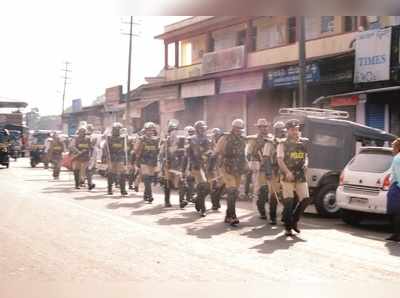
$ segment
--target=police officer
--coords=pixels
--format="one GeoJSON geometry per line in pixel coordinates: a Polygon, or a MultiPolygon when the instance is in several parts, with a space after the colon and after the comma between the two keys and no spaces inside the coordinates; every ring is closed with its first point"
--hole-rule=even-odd
{"type": "Polygon", "coordinates": [[[64,144],[60,139],[59,135],[55,132],[54,132],[52,136],[52,140],[50,144],[49,151],[48,150],[49,159],[53,165],[53,179],[58,180],[59,178],[61,166],[62,156],[63,151],[64,153],[64,144]]]}
{"type": "MultiPolygon", "coordinates": [[[[281,190],[280,179],[280,173],[279,166],[277,160],[277,146],[281,141],[285,139],[285,131],[286,133],[285,124],[281,121],[279,121],[274,124],[273,129],[273,134],[271,138],[268,137],[263,149],[263,161],[261,165],[261,171],[266,175],[269,193],[269,211],[270,219],[269,223],[272,225],[276,225],[277,211],[277,207],[281,190]]],[[[265,211],[264,204],[263,206],[265,211]]]]}
{"type": "Polygon", "coordinates": [[[249,138],[247,150],[248,159],[250,167],[254,175],[255,180],[254,191],[257,195],[257,199],[256,203],[261,219],[266,219],[265,205],[268,199],[269,192],[268,189],[267,177],[265,171],[261,171],[262,155],[262,151],[266,142],[268,138],[268,132],[269,124],[267,120],[263,118],[260,118],[255,125],[258,129],[258,134],[254,136],[250,136],[249,138]]]}
{"type": "MultiPolygon", "coordinates": [[[[86,172],[87,177],[89,181],[93,181],[93,176],[96,170],[97,156],[97,152],[99,145],[96,138],[95,138],[93,134],[94,132],[94,128],[92,124],[87,124],[87,135],[90,139],[92,144],[92,149],[90,153],[90,158],[86,172]]],[[[95,184],[93,183],[92,182],[91,189],[95,188],[95,184]]]]}
{"type": "Polygon", "coordinates": [[[129,189],[134,191],[137,192],[139,191],[139,182],[138,184],[139,169],[136,168],[136,161],[137,159],[135,149],[135,139],[131,137],[128,141],[128,150],[129,150],[128,154],[129,164],[128,181],[129,189]]]}
{"type": "Polygon", "coordinates": [[[147,122],[144,126],[144,135],[140,138],[136,148],[137,161],[137,165],[140,169],[141,174],[143,178],[145,188],[144,191],[144,200],[150,203],[153,201],[152,188],[151,184],[154,176],[155,176],[158,161],[159,149],[159,145],[160,141],[157,135],[155,123],[151,122],[147,122]]]}
{"type": "Polygon", "coordinates": [[[194,126],[195,130],[195,135],[189,138],[189,142],[188,153],[188,157],[191,167],[191,175],[194,179],[197,186],[197,196],[195,200],[195,208],[197,212],[199,212],[202,217],[206,216],[206,211],[205,200],[207,196],[210,192],[210,185],[208,181],[207,172],[207,167],[208,159],[211,154],[211,142],[206,134],[207,124],[203,121],[197,121],[194,126]]]}
{"type": "Polygon", "coordinates": [[[239,189],[242,175],[248,172],[248,167],[245,154],[246,139],[241,135],[244,128],[244,123],[242,119],[235,119],[232,123],[232,127],[231,132],[221,137],[216,146],[216,153],[221,157],[221,166],[220,170],[222,175],[222,179],[225,185],[227,193],[227,206],[225,222],[234,225],[239,223],[236,213],[236,201],[239,195],[239,189]]]}
{"type": "Polygon", "coordinates": [[[195,180],[193,176],[191,174],[191,165],[188,158],[187,149],[188,149],[191,137],[195,135],[195,128],[192,126],[185,126],[184,130],[186,134],[186,138],[185,147],[186,151],[184,156],[184,160],[182,172],[184,173],[185,189],[186,202],[190,202],[195,203],[194,194],[195,196],[195,180]]]}
{"type": "Polygon", "coordinates": [[[162,141],[160,146],[161,148],[160,159],[162,163],[163,181],[164,191],[165,207],[171,207],[170,196],[171,188],[176,188],[179,192],[179,197],[180,207],[183,208],[188,204],[185,199],[184,178],[184,174],[182,170],[182,167],[185,150],[184,146],[185,144],[185,140],[184,136],[181,137],[177,135],[178,129],[178,120],[173,119],[168,122],[168,130],[166,138],[162,141]]]}
{"type": "Polygon", "coordinates": [[[293,119],[286,122],[287,138],[282,142],[278,144],[277,151],[277,158],[280,169],[282,173],[282,181],[283,203],[284,207],[283,218],[287,237],[292,235],[292,229],[299,234],[298,222],[309,202],[309,192],[308,185],[306,181],[307,153],[307,139],[300,137],[300,124],[298,120],[293,119]],[[298,203],[295,205],[295,191],[298,198],[298,203]]]}
{"type": "MultiPolygon", "coordinates": [[[[85,127],[80,127],[78,130],[78,134],[72,141],[71,148],[70,152],[72,156],[72,165],[74,176],[75,184],[75,188],[78,189],[80,188],[81,180],[83,180],[86,175],[86,171],[90,157],[92,149],[92,144],[89,137],[87,136],[87,132],[85,127]]],[[[88,187],[90,191],[92,188],[92,182],[89,175],[88,180],[88,187]]]]}
{"type": "Polygon", "coordinates": [[[108,194],[113,195],[112,188],[113,181],[119,181],[121,195],[127,195],[126,186],[126,172],[127,162],[126,158],[127,154],[127,141],[126,137],[121,135],[122,125],[118,122],[113,125],[112,129],[112,133],[111,137],[107,137],[107,143],[109,155],[109,162],[110,168],[108,172],[108,180],[107,178],[108,186],[108,194]]]}
{"type": "Polygon", "coordinates": [[[212,138],[212,145],[213,155],[209,159],[209,168],[211,188],[211,192],[210,197],[211,195],[212,209],[214,210],[218,210],[221,208],[220,201],[222,194],[225,189],[225,184],[223,183],[219,168],[219,163],[218,156],[219,155],[215,154],[216,145],[221,137],[224,135],[223,131],[219,128],[214,128],[211,130],[212,138]]]}

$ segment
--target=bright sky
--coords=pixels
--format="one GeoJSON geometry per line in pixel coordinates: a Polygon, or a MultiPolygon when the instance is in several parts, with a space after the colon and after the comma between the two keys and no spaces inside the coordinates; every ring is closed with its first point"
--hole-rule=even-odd
{"type": "MultiPolygon", "coordinates": [[[[65,108],[71,104],[72,99],[82,98],[83,105],[88,105],[99,96],[104,93],[105,88],[120,84],[126,89],[128,54],[128,35],[122,35],[121,31],[128,32],[130,26],[122,23],[128,21],[130,17],[90,15],[55,14],[40,10],[30,14],[28,10],[25,15],[5,14],[0,14],[0,97],[5,97],[24,100],[29,103],[28,109],[38,107],[41,115],[60,114],[61,108],[63,84],[62,71],[65,61],[71,62],[70,83],[67,87],[65,108]]],[[[144,82],[144,77],[157,75],[164,65],[163,42],[152,38],[163,32],[163,26],[180,20],[186,17],[160,16],[154,17],[146,16],[140,18],[143,24],[135,31],[141,31],[141,36],[134,39],[133,46],[132,77],[132,83],[134,87],[144,82]]]]}

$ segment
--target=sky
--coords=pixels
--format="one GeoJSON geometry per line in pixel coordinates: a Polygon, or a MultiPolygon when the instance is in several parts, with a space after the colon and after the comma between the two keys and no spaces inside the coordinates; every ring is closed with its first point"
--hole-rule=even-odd
{"type": "MultiPolygon", "coordinates": [[[[65,107],[70,106],[72,99],[81,98],[84,106],[89,105],[99,96],[104,95],[105,88],[121,84],[126,88],[128,65],[128,54],[129,36],[121,34],[129,32],[128,17],[86,14],[64,14],[52,13],[47,10],[36,10],[35,13],[11,14],[0,14],[0,97],[24,100],[30,104],[25,111],[37,106],[41,115],[60,114],[62,109],[63,71],[65,61],[69,61],[71,72],[67,74],[71,78],[67,86],[65,107]]],[[[142,16],[134,19],[141,20],[141,25],[134,30],[141,35],[133,39],[132,74],[131,86],[135,87],[145,82],[143,77],[156,76],[164,66],[164,46],[162,41],[153,38],[163,32],[165,25],[181,20],[187,17],[161,16],[142,16]]]]}

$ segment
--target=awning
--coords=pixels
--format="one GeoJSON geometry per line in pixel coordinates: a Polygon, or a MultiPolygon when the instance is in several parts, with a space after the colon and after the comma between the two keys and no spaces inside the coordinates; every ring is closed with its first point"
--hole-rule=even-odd
{"type": "Polygon", "coordinates": [[[184,98],[201,97],[206,96],[210,96],[215,95],[215,80],[211,79],[213,80],[206,80],[190,83],[182,84],[181,87],[181,97],[184,98]]]}
{"type": "Polygon", "coordinates": [[[11,99],[5,98],[4,99],[0,98],[0,108],[24,108],[28,106],[29,105],[25,102],[11,99]]]}
{"type": "Polygon", "coordinates": [[[262,89],[263,83],[263,72],[256,72],[258,73],[253,73],[238,75],[222,78],[220,88],[220,92],[221,94],[225,93],[238,92],[262,89]]]}
{"type": "Polygon", "coordinates": [[[154,99],[152,100],[146,100],[132,101],[130,104],[130,109],[129,114],[130,118],[141,118],[141,115],[142,109],[151,104],[157,101],[159,101],[154,99]]]}
{"type": "Polygon", "coordinates": [[[387,92],[400,90],[400,86],[394,86],[390,87],[378,88],[374,89],[364,90],[352,92],[338,94],[326,96],[322,96],[313,101],[312,105],[318,105],[328,100],[341,97],[341,98],[348,97],[365,94],[366,95],[370,94],[377,93],[387,92]]]}

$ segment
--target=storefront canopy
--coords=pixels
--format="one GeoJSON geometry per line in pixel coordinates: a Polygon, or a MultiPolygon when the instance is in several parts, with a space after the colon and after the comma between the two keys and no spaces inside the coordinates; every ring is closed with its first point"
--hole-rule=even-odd
{"type": "Polygon", "coordinates": [[[29,105],[25,102],[11,99],[6,99],[0,98],[0,108],[24,108],[28,106],[29,105]]]}

